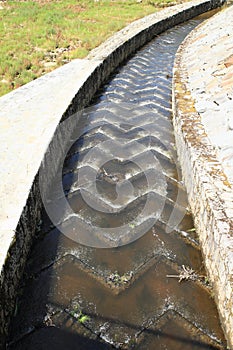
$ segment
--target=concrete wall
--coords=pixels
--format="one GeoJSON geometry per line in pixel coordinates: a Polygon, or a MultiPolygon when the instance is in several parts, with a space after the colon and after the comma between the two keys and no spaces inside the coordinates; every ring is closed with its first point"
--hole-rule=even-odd
{"type": "MultiPolygon", "coordinates": [[[[0,259],[0,345],[4,343],[17,292],[17,285],[21,277],[36,227],[40,219],[41,202],[38,183],[38,170],[46,152],[54,143],[61,142],[59,136],[53,137],[60,121],[65,119],[79,110],[88,105],[95,92],[108,77],[110,73],[130,55],[156,35],[175,25],[221,5],[224,0],[195,0],[195,1],[172,7],[146,17],[133,23],[119,32],[95,50],[84,60],[75,60],[68,64],[0,98],[0,131],[1,147],[0,160],[2,165],[0,191],[1,195],[0,220],[0,238],[1,242],[0,259]]],[[[50,162],[51,172],[44,181],[48,184],[59,166],[59,158],[51,160],[46,155],[45,160],[50,162]]],[[[67,129],[66,138],[71,136],[72,130],[67,129]]]]}
{"type": "MultiPolygon", "coordinates": [[[[222,165],[219,161],[217,148],[211,143],[203,123],[201,113],[197,112],[195,105],[198,101],[198,98],[194,100],[192,85],[189,80],[189,75],[190,71],[187,67],[185,63],[187,52],[193,57],[197,54],[194,46],[199,44],[198,51],[204,52],[205,47],[200,47],[200,42],[191,39],[195,32],[195,37],[202,37],[209,28],[210,24],[205,29],[203,24],[192,32],[182,44],[177,52],[174,69],[173,86],[173,99],[174,121],[175,132],[178,155],[182,170],[183,176],[187,189],[189,201],[194,216],[195,224],[198,233],[209,278],[213,285],[217,304],[220,316],[227,340],[229,345],[229,349],[233,349],[233,214],[232,210],[233,196],[233,189],[226,176],[222,165]]],[[[222,20],[222,11],[207,22],[215,22],[216,27],[224,27],[226,22],[222,20]]],[[[226,15],[232,18],[233,14],[233,8],[229,8],[226,15]]],[[[206,60],[206,54],[197,56],[201,60],[206,60]]],[[[215,31],[216,38],[215,45],[219,36],[219,30],[215,31]]],[[[224,54],[230,54],[222,50],[222,58],[224,58],[224,54]]],[[[197,79],[200,79],[200,75],[197,75],[197,79]]],[[[229,38],[232,44],[232,37],[229,38]]],[[[220,110],[220,114],[225,112],[220,110]]],[[[203,81],[207,83],[202,76],[203,81]]]]}

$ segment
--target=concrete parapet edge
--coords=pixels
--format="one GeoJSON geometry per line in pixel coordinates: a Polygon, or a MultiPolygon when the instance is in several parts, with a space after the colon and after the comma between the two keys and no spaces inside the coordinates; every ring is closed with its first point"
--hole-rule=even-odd
{"type": "Polygon", "coordinates": [[[188,72],[182,63],[182,59],[184,52],[184,48],[188,45],[191,34],[184,41],[177,52],[174,66],[173,85],[173,122],[175,130],[176,146],[189,201],[194,217],[195,226],[198,233],[206,267],[209,277],[214,289],[216,302],[225,334],[228,342],[229,349],[233,349],[233,219],[228,210],[228,202],[233,200],[233,190],[218,159],[215,147],[211,144],[205,129],[203,125],[201,117],[195,109],[195,104],[188,86],[188,72]]]}
{"type": "MultiPolygon", "coordinates": [[[[22,275],[23,270],[40,215],[42,205],[40,195],[38,180],[38,171],[45,154],[54,144],[61,143],[59,137],[53,137],[60,122],[88,105],[95,93],[113,71],[126,59],[139,48],[149,41],[156,35],[176,25],[223,4],[224,0],[196,0],[169,8],[146,17],[133,23],[114,35],[99,47],[91,52],[85,60],[76,60],[0,98],[0,120],[1,140],[9,143],[0,157],[2,163],[9,162],[1,189],[2,216],[0,216],[0,237],[2,245],[0,252],[0,346],[4,345],[10,319],[14,309],[18,283],[22,275]],[[17,147],[12,147],[15,137],[18,141],[20,137],[20,143],[17,147]],[[16,176],[20,186],[11,186],[16,176]]],[[[59,157],[50,164],[51,172],[48,176],[48,182],[56,171],[60,161],[59,157]]],[[[67,130],[66,137],[70,137],[73,130],[67,130]]]]}

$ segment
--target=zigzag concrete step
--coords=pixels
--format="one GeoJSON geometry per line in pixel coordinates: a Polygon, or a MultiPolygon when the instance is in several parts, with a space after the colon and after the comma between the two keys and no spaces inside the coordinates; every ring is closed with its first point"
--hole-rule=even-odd
{"type": "Polygon", "coordinates": [[[153,326],[148,328],[141,333],[139,337],[139,343],[134,349],[141,350],[153,350],[172,349],[177,348],[181,350],[206,350],[204,349],[214,350],[221,349],[221,345],[214,339],[210,341],[210,338],[197,328],[193,324],[189,322],[181,315],[177,311],[169,310],[162,315],[160,319],[156,323],[156,327],[153,326]]]}
{"type": "MultiPolygon", "coordinates": [[[[105,124],[113,124],[119,128],[123,129],[124,131],[128,131],[129,129],[133,129],[142,127],[148,124],[153,125],[156,121],[159,127],[166,130],[166,127],[169,126],[170,122],[166,120],[161,120],[160,116],[149,113],[145,113],[145,111],[142,113],[137,113],[137,115],[130,118],[127,109],[125,115],[119,114],[115,114],[110,111],[106,111],[103,113],[101,109],[100,111],[93,113],[93,118],[87,114],[87,117],[89,117],[89,131],[91,127],[95,128],[105,124]],[[143,115],[143,120],[142,118],[143,115]]],[[[168,128],[167,132],[169,132],[168,128]]]]}
{"type": "MultiPolygon", "coordinates": [[[[99,129],[98,131],[90,136],[86,137],[73,145],[71,153],[68,156],[64,163],[64,167],[63,172],[64,173],[74,170],[75,163],[80,168],[82,165],[81,161],[90,150],[94,147],[99,151],[97,152],[103,152],[103,158],[105,153],[110,152],[109,148],[102,147],[106,145],[108,146],[112,144],[117,143],[118,140],[102,133],[99,133],[99,129]],[[93,139],[97,139],[94,142],[93,139]],[[110,141],[107,143],[104,141],[110,141]],[[77,159],[79,161],[77,164],[77,159]]],[[[126,151],[133,147],[135,148],[134,154],[132,154],[132,158],[136,158],[139,154],[147,150],[154,150],[158,153],[160,153],[160,157],[165,156],[168,160],[175,156],[174,145],[172,141],[169,143],[165,141],[161,142],[158,138],[154,136],[146,135],[133,140],[124,139],[124,148],[126,151]],[[139,143],[145,146],[146,147],[139,147],[139,143]]],[[[114,157],[124,160],[125,156],[123,159],[119,155],[114,157]]],[[[112,157],[114,155],[111,153],[112,157]]]]}
{"type": "Polygon", "coordinates": [[[200,251],[192,246],[186,236],[186,241],[177,231],[173,231],[168,235],[165,230],[165,225],[158,223],[143,237],[133,243],[130,252],[126,255],[127,250],[126,246],[119,249],[116,248],[108,250],[104,249],[97,250],[89,247],[81,246],[65,237],[55,228],[48,233],[40,242],[35,245],[32,256],[29,262],[30,272],[31,276],[38,276],[42,270],[49,268],[56,262],[66,256],[70,255],[80,260],[90,274],[94,272],[106,280],[116,270],[121,276],[133,274],[132,276],[138,274],[143,267],[153,259],[157,257],[163,257],[175,264],[188,266],[202,275],[204,274],[201,255],[200,251]],[[184,254],[178,253],[181,248],[184,254]]]}
{"type": "MultiPolygon", "coordinates": [[[[172,229],[177,228],[184,229],[186,222],[190,223],[189,215],[186,215],[187,209],[182,199],[183,193],[179,196],[178,201],[174,202],[170,197],[161,196],[155,192],[150,192],[129,202],[127,206],[123,205],[121,211],[118,206],[114,206],[109,202],[103,201],[87,192],[76,191],[71,196],[67,198],[73,214],[72,215],[69,208],[63,208],[63,199],[59,199],[53,202],[53,211],[56,211],[57,217],[57,221],[53,221],[54,225],[69,227],[69,231],[76,235],[80,231],[82,225],[83,234],[88,234],[93,224],[93,230],[101,227],[107,232],[109,228],[116,228],[122,225],[124,226],[124,232],[122,235],[117,229],[116,233],[113,232],[109,237],[116,239],[120,242],[124,238],[126,240],[137,235],[137,233],[143,226],[150,225],[151,220],[155,222],[159,219],[168,224],[172,213],[175,209],[176,217],[181,217],[181,221],[174,225],[170,223],[172,229]],[[75,228],[74,220],[78,220],[79,226],[75,228]],[[85,194],[85,199],[82,198],[85,194]],[[102,212],[100,211],[102,206],[102,212]]],[[[97,234],[100,239],[105,239],[103,233],[97,234]]]]}
{"type": "Polygon", "coordinates": [[[89,331],[81,325],[80,326],[74,321],[72,325],[72,320],[66,315],[64,315],[64,321],[59,318],[60,324],[56,327],[48,322],[48,326],[37,329],[26,337],[13,344],[10,349],[23,350],[38,347],[40,350],[42,345],[44,350],[49,350],[54,348],[57,350],[62,350],[66,349],[73,350],[77,350],[77,343],[79,348],[79,349],[92,350],[112,350],[112,346],[107,344],[98,337],[89,331]],[[66,324],[71,321],[72,327],[70,325],[70,331],[68,332],[64,331],[64,332],[61,331],[62,321],[66,324]]]}
{"type": "MultiPolygon", "coordinates": [[[[71,318],[75,318],[75,314],[80,310],[91,318],[87,328],[104,340],[108,335],[108,328],[117,335],[112,342],[115,346],[125,338],[134,339],[139,332],[149,328],[152,320],[154,327],[164,312],[169,309],[177,312],[187,321],[217,345],[221,345],[222,333],[215,319],[216,307],[201,285],[190,281],[181,286],[176,279],[166,277],[178,272],[162,260],[155,259],[154,264],[135,280],[116,297],[111,289],[103,284],[81,269],[77,259],[69,257],[60,261],[52,268],[43,272],[38,278],[27,281],[28,289],[32,291],[30,301],[26,295],[22,297],[22,310],[25,321],[13,327],[15,336],[26,333],[30,329],[42,328],[47,319],[51,319],[54,325],[53,313],[57,314],[59,311],[68,312],[71,318]],[[46,300],[47,306],[35,303],[39,295],[43,295],[43,299],[46,300]],[[117,331],[119,325],[125,325],[124,336],[117,331]],[[193,292],[200,297],[193,299],[193,292]],[[103,330],[106,323],[110,325],[103,330]],[[34,313],[30,312],[33,307],[34,313]]],[[[63,326],[68,332],[69,327],[63,326]]]]}
{"type": "MultiPolygon", "coordinates": [[[[124,146],[124,150],[129,153],[131,148],[134,146],[135,150],[134,155],[132,155],[131,161],[136,163],[143,164],[143,159],[153,159],[153,163],[157,161],[158,157],[164,174],[170,177],[177,179],[177,166],[173,158],[174,154],[174,150],[169,151],[166,146],[156,138],[152,137],[144,137],[135,141],[129,141],[129,143],[124,146]]],[[[73,154],[70,159],[67,159],[64,164],[63,173],[65,176],[68,173],[76,171],[86,167],[91,164],[93,169],[99,169],[100,163],[100,159],[104,159],[108,160],[112,157],[120,162],[124,162],[128,158],[124,156],[121,156],[119,151],[117,155],[113,155],[111,151],[110,147],[114,147],[115,142],[108,138],[101,144],[97,144],[92,154],[91,152],[92,148],[88,148],[83,151],[73,154]],[[96,161],[92,156],[94,152],[96,161]]]]}
{"type": "MultiPolygon", "coordinates": [[[[149,184],[147,180],[161,174],[154,169],[148,169],[143,172],[139,171],[135,174],[130,175],[124,173],[119,167],[119,170],[113,178],[105,177],[103,172],[101,172],[97,179],[95,184],[91,181],[92,179],[85,172],[83,177],[79,172],[75,173],[76,176],[71,178],[69,182],[68,181],[63,185],[65,190],[67,190],[69,199],[72,199],[74,195],[77,195],[77,191],[85,191],[91,195],[93,195],[93,200],[101,200],[110,207],[114,208],[128,205],[129,204],[138,197],[142,196],[152,191],[152,192],[159,193],[158,184],[149,184]],[[126,179],[130,182],[134,189],[132,193],[127,198],[125,195],[125,201],[121,204],[119,201],[120,199],[116,191],[116,187],[117,181],[121,176],[123,180],[126,179]],[[69,184],[72,182],[72,186],[70,189],[69,184]],[[71,190],[68,192],[67,188],[71,190]],[[98,194],[95,192],[98,191],[98,194]]],[[[179,189],[179,199],[177,199],[177,185],[169,179],[169,183],[167,180],[166,193],[166,197],[172,200],[179,206],[187,207],[187,201],[186,194],[183,189],[179,189]]],[[[95,176],[93,168],[87,167],[88,174],[93,170],[92,176],[95,176]]],[[[104,170],[109,174],[111,172],[104,170]]],[[[122,188],[118,184],[119,189],[122,188]]]]}
{"type": "Polygon", "coordinates": [[[99,134],[103,134],[107,137],[114,139],[125,139],[130,141],[131,139],[137,140],[148,135],[148,134],[152,137],[158,138],[162,138],[164,143],[168,143],[168,140],[171,141],[171,131],[167,131],[160,127],[156,128],[156,125],[153,123],[145,123],[139,126],[133,125],[133,119],[132,124],[128,123],[120,124],[116,125],[109,122],[106,122],[96,126],[90,123],[90,130],[88,134],[84,131],[82,136],[79,141],[79,145],[83,142],[85,148],[85,140],[88,144],[88,139],[91,135],[92,138],[95,134],[95,133],[99,134]]]}
{"type": "Polygon", "coordinates": [[[16,317],[12,324],[11,343],[10,349],[32,349],[39,344],[43,350],[50,344],[49,336],[55,337],[59,329],[61,337],[60,345],[67,339],[68,349],[72,349],[74,341],[80,341],[80,350],[86,350],[85,339],[91,339],[87,345],[94,349],[107,348],[148,350],[163,349],[173,350],[186,349],[225,349],[224,337],[219,323],[217,309],[211,296],[196,235],[193,229],[193,220],[188,208],[186,195],[179,173],[171,125],[171,79],[174,56],[178,46],[188,31],[197,24],[198,20],[175,28],[161,35],[144,48],[113,76],[111,81],[95,96],[92,107],[84,111],[79,120],[79,139],[71,146],[63,167],[63,186],[69,206],[63,205],[64,196],[60,196],[61,179],[53,184],[50,200],[57,215],[57,222],[52,221],[44,214],[37,240],[34,244],[26,270],[16,317]],[[120,185],[124,186],[120,197],[117,191],[120,185]],[[82,244],[82,238],[90,245],[82,244]]]}
{"type": "MultiPolygon", "coordinates": [[[[81,168],[83,172],[83,177],[79,176],[79,168],[74,172],[65,174],[63,177],[63,187],[65,192],[71,194],[87,184],[90,174],[96,175],[96,169],[91,166],[87,165],[81,168]]],[[[104,168],[107,174],[121,174],[122,178],[129,179],[135,179],[143,176],[143,173],[139,167],[135,163],[128,161],[121,162],[116,160],[109,162],[107,165],[106,163],[104,168]]],[[[167,197],[176,200],[177,196],[178,189],[182,199],[182,201],[186,204],[182,206],[187,207],[187,199],[185,190],[182,184],[173,178],[169,177],[165,175],[167,187],[167,197]]],[[[97,184],[101,185],[100,181],[102,179],[103,185],[110,186],[115,186],[114,181],[105,181],[105,177],[103,176],[104,172],[97,172],[97,184]]],[[[151,166],[147,163],[148,164],[144,164],[144,172],[147,172],[151,170],[151,166]]],[[[110,193],[106,192],[106,197],[110,193]]],[[[55,184],[54,186],[54,192],[55,190],[55,184]]]]}

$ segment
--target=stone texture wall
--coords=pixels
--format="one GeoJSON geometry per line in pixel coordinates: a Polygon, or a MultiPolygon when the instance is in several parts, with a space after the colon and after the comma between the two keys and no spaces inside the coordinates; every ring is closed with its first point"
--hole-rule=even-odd
{"type": "Polygon", "coordinates": [[[195,226],[198,232],[205,262],[209,276],[209,278],[213,285],[217,304],[221,320],[230,349],[233,349],[233,219],[228,210],[228,202],[232,203],[233,197],[233,190],[230,185],[217,156],[216,150],[210,142],[200,116],[195,109],[195,102],[193,99],[187,83],[188,79],[188,72],[182,62],[184,48],[187,44],[187,38],[177,53],[174,69],[173,86],[173,99],[174,121],[175,132],[178,156],[180,161],[184,180],[187,188],[188,196],[195,221],[195,226]]]}
{"type": "MultiPolygon", "coordinates": [[[[0,196],[7,216],[0,220],[0,236],[2,244],[0,252],[0,345],[3,349],[11,314],[14,310],[18,283],[22,275],[24,267],[37,224],[40,219],[41,202],[38,181],[39,166],[48,147],[48,151],[44,161],[50,163],[51,173],[43,180],[48,186],[59,165],[59,156],[55,159],[49,159],[49,147],[53,147],[54,143],[60,143],[65,139],[54,135],[59,123],[87,105],[97,90],[114,70],[120,64],[130,55],[156,35],[173,26],[223,4],[223,0],[210,0],[205,1],[197,0],[191,2],[169,8],[137,21],[122,30],[96,49],[84,60],[76,60],[4,96],[0,100],[0,119],[7,123],[8,118],[16,122],[14,127],[5,131],[4,126],[0,128],[1,132],[1,139],[9,143],[9,148],[19,133],[19,152],[5,153],[3,159],[8,164],[9,172],[2,177],[3,185],[0,189],[8,189],[0,196]],[[30,130],[30,136],[28,144],[25,140],[24,132],[27,131],[28,117],[33,121],[30,130]],[[9,180],[13,181],[16,176],[21,185],[19,192],[13,189],[9,180]],[[26,176],[21,177],[23,168],[27,169],[26,176]],[[19,161],[19,157],[20,151],[25,156],[19,161]],[[19,168],[15,168],[15,164],[20,164],[19,168]],[[11,155],[15,153],[15,160],[11,155]],[[32,141],[32,135],[34,131],[34,136],[32,141]]],[[[73,131],[68,128],[65,137],[71,137],[73,131]]]]}

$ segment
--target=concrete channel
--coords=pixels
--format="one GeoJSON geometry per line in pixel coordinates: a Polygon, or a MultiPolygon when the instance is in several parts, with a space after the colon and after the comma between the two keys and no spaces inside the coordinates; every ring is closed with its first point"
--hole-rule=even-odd
{"type": "Polygon", "coordinates": [[[232,47],[233,9],[232,4],[196,28],[187,37],[178,50],[174,66],[173,89],[173,100],[174,122],[177,150],[181,164],[183,176],[189,197],[189,201],[195,220],[195,226],[198,230],[200,241],[208,272],[215,291],[216,300],[225,330],[226,335],[229,340],[229,347],[233,349],[233,237],[232,233],[233,213],[233,198],[232,183],[233,164],[232,160],[233,150],[233,136],[231,124],[233,117],[232,113],[233,107],[233,86],[232,47]]]}
{"type": "MultiPolygon", "coordinates": [[[[204,18],[197,18],[175,28],[174,25],[221,4],[211,2],[197,3],[179,6],[170,10],[173,14],[167,18],[169,10],[164,11],[165,20],[159,20],[139,35],[135,45],[135,34],[119,47],[119,33],[111,42],[115,49],[106,43],[92,53],[86,61],[71,63],[71,71],[75,72],[75,64],[79,63],[84,73],[80,90],[65,113],[50,146],[40,171],[37,175],[19,223],[2,269],[2,325],[3,343],[13,308],[15,315],[12,320],[8,340],[8,347],[14,349],[50,348],[89,349],[107,348],[138,349],[226,349],[226,343],[219,321],[217,309],[211,294],[210,281],[206,274],[197,235],[195,231],[176,154],[175,140],[172,127],[171,92],[173,62],[178,47],[185,37],[204,18]],[[119,63],[156,34],[161,34],[120,67],[119,63]],[[67,205],[61,195],[59,164],[64,160],[62,180],[67,205]],[[32,240],[33,242],[20,285],[19,281],[32,240]],[[112,71],[112,75],[106,86],[102,84],[112,71]],[[41,212],[42,204],[40,193],[46,209],[41,212]],[[87,66],[91,74],[88,78],[86,70],[87,66]],[[183,13],[176,18],[176,13],[183,13]]],[[[15,96],[18,103],[26,90],[33,97],[34,82],[31,87],[26,87],[2,99],[4,111],[15,96]]],[[[51,80],[63,80],[63,74],[51,73],[51,80]]],[[[42,79],[39,83],[42,87],[48,83],[42,79]]]]}

